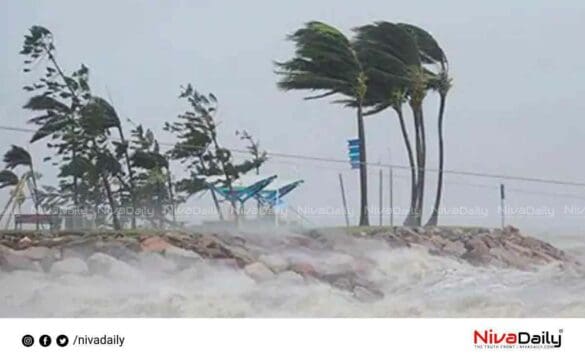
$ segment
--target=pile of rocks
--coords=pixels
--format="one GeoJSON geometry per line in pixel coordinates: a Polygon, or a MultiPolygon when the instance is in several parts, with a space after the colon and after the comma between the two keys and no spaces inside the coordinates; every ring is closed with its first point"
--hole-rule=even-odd
{"type": "Polygon", "coordinates": [[[428,248],[429,252],[436,255],[452,256],[466,261],[474,265],[508,267],[526,270],[538,265],[557,262],[561,265],[574,265],[579,264],[563,251],[545,242],[529,236],[522,235],[516,227],[508,226],[503,229],[494,229],[471,227],[467,228],[455,227],[407,228],[400,227],[390,230],[376,229],[369,233],[361,233],[360,237],[379,238],[384,240],[392,246],[401,247],[407,247],[414,244],[422,245],[428,248]]]}
{"type": "Polygon", "coordinates": [[[205,233],[170,231],[158,234],[135,235],[111,233],[53,235],[33,234],[0,234],[0,271],[27,270],[57,274],[99,274],[109,276],[129,275],[133,273],[155,271],[169,274],[203,261],[217,263],[241,271],[260,284],[278,277],[298,282],[319,281],[350,292],[359,299],[370,300],[383,297],[381,289],[368,277],[376,262],[358,252],[365,238],[371,243],[384,243],[392,248],[407,248],[417,244],[427,249],[430,254],[454,258],[478,266],[492,266],[528,269],[547,263],[557,263],[563,267],[578,264],[562,251],[545,242],[520,234],[516,228],[508,227],[502,230],[479,228],[440,227],[430,228],[398,228],[338,229],[319,229],[300,232],[267,233],[232,231],[205,233]]]}

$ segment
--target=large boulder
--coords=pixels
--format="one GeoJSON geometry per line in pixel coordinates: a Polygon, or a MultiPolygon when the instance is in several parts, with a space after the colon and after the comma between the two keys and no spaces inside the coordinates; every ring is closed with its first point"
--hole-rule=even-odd
{"type": "Polygon", "coordinates": [[[165,250],[163,255],[169,260],[176,264],[180,268],[187,268],[192,266],[202,260],[201,256],[195,252],[171,245],[165,250]]]}
{"type": "Polygon", "coordinates": [[[141,240],[140,244],[143,251],[152,252],[162,252],[171,246],[165,239],[159,236],[151,236],[145,238],[141,240]]]}
{"type": "Polygon", "coordinates": [[[18,251],[14,250],[0,244],[0,269],[9,271],[18,270],[26,270],[42,272],[42,268],[39,262],[26,256],[21,255],[18,251]]]}
{"type": "Polygon", "coordinates": [[[264,264],[274,272],[279,273],[284,271],[288,269],[290,265],[286,258],[279,255],[273,254],[267,254],[259,256],[259,261],[264,264]]]}
{"type": "Polygon", "coordinates": [[[490,254],[490,250],[486,244],[482,239],[478,238],[474,238],[469,241],[464,245],[467,250],[461,257],[466,260],[473,265],[479,266],[480,265],[487,265],[493,257],[490,254]]]}
{"type": "Polygon", "coordinates": [[[39,246],[34,247],[30,247],[26,249],[20,250],[18,253],[21,255],[33,260],[54,259],[59,259],[61,252],[57,249],[52,249],[45,247],[39,246]]]}
{"type": "Polygon", "coordinates": [[[109,255],[99,252],[94,254],[87,260],[87,264],[90,272],[96,274],[112,277],[129,277],[127,278],[135,277],[137,274],[135,270],[127,264],[109,255]]]}
{"type": "Polygon", "coordinates": [[[162,254],[151,252],[142,252],[139,256],[139,264],[141,267],[142,271],[164,273],[170,273],[175,271],[178,269],[176,264],[161,255],[162,254]]]}
{"type": "Polygon", "coordinates": [[[260,282],[269,280],[274,278],[274,273],[265,265],[259,262],[254,262],[256,263],[249,264],[245,266],[244,270],[247,275],[256,281],[260,282]]]}
{"type": "Polygon", "coordinates": [[[51,267],[50,272],[54,274],[87,274],[89,270],[87,265],[82,259],[73,257],[72,258],[68,258],[55,262],[51,267]]]}

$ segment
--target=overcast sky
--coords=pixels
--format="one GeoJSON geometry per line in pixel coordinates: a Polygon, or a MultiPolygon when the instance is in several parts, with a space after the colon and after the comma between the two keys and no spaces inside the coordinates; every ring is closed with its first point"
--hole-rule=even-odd
{"type": "MultiPolygon", "coordinates": [[[[25,126],[29,115],[21,109],[28,96],[21,88],[32,81],[31,74],[22,74],[22,57],[18,55],[26,29],[34,24],[46,25],[55,35],[59,59],[69,73],[82,63],[90,67],[92,90],[113,101],[120,114],[159,131],[164,120],[173,120],[185,107],[177,98],[180,85],[190,82],[200,91],[213,93],[219,98],[222,129],[229,145],[239,147],[234,131],[247,128],[268,151],[339,158],[346,158],[345,142],[356,135],[355,113],[324,101],[302,101],[303,92],[282,93],[276,89],[272,61],[289,58],[293,48],[284,37],[310,19],[331,23],[349,34],[352,27],[378,20],[415,23],[431,32],[442,45],[450,61],[454,82],[446,113],[446,168],[451,169],[570,180],[585,182],[584,154],[585,70],[583,39],[585,32],[585,4],[581,0],[484,1],[454,0],[432,1],[360,1],[306,0],[286,1],[90,1],[0,1],[0,125],[25,126]]],[[[346,165],[305,163],[274,158],[265,171],[274,171],[285,177],[301,177],[308,180],[290,204],[340,207],[337,172],[344,171],[351,205],[357,209],[357,174],[346,165]]],[[[404,165],[406,160],[396,118],[389,112],[367,119],[366,125],[369,162],[391,162],[404,165]]],[[[449,176],[446,181],[445,205],[497,206],[497,190],[456,184],[461,182],[497,186],[499,181],[449,176]]],[[[436,95],[430,93],[425,108],[429,140],[429,167],[436,166],[436,95]]],[[[510,198],[520,206],[548,204],[584,203],[574,200],[553,201],[549,198],[510,193],[510,198]]],[[[585,195],[584,189],[517,183],[514,188],[585,195]]],[[[26,144],[28,135],[1,131],[2,152],[12,143],[26,144]]],[[[397,173],[396,202],[404,205],[408,198],[404,172],[397,173]]],[[[377,205],[377,169],[370,170],[371,204],[377,205]]],[[[31,148],[39,164],[45,150],[36,146],[31,148]]],[[[48,165],[39,167],[49,181],[54,173],[48,165]]],[[[493,224],[498,219],[494,212],[480,223],[493,224]]],[[[429,178],[428,194],[434,194],[433,177],[429,178]]],[[[171,137],[158,131],[162,140],[172,141],[171,137]]]]}

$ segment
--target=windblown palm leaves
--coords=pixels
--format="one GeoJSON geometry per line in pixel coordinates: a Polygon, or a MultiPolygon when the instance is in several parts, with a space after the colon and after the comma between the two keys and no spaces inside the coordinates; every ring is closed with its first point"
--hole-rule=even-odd
{"type": "MultiPolygon", "coordinates": [[[[30,153],[23,148],[15,145],[12,145],[10,150],[6,152],[3,159],[8,170],[16,169],[16,167],[23,166],[27,167],[29,171],[28,176],[32,182],[32,188],[31,192],[32,194],[36,212],[38,214],[39,210],[38,195],[38,189],[37,185],[35,172],[32,159],[30,153]]],[[[5,174],[9,181],[14,181],[14,179],[11,175],[5,174]]],[[[38,222],[37,224],[37,230],[39,227],[38,222]]]]}
{"type": "Polygon", "coordinates": [[[432,212],[427,224],[431,226],[437,225],[442,192],[444,161],[444,150],[443,121],[446,104],[447,93],[451,87],[451,80],[449,74],[448,60],[444,52],[432,35],[423,29],[410,24],[398,24],[403,28],[409,32],[415,40],[419,49],[422,60],[424,64],[431,65],[434,69],[429,69],[430,75],[428,85],[429,89],[438,92],[440,98],[438,120],[438,137],[439,153],[437,189],[435,196],[435,200],[432,212]]]}
{"type": "Polygon", "coordinates": [[[424,81],[421,76],[423,72],[419,50],[412,36],[400,26],[387,22],[376,22],[378,23],[355,28],[356,36],[355,43],[365,62],[365,68],[368,75],[368,91],[365,103],[373,109],[368,113],[376,113],[390,107],[394,109],[398,116],[404,141],[407,151],[411,172],[411,199],[409,212],[405,225],[419,225],[422,206],[422,182],[424,182],[424,132],[422,122],[422,100],[426,91],[424,81]],[[416,161],[402,111],[402,103],[409,100],[413,110],[415,133],[416,161]]]}
{"type": "Polygon", "coordinates": [[[23,166],[30,167],[32,164],[32,160],[30,155],[28,151],[21,147],[14,145],[12,145],[11,149],[5,153],[4,157],[4,161],[7,169],[13,169],[19,166],[23,166]]]}
{"type": "Polygon", "coordinates": [[[369,225],[368,211],[367,190],[366,142],[363,121],[363,103],[367,90],[367,79],[358,53],[349,39],[333,26],[320,22],[314,21],[308,23],[287,38],[295,44],[295,54],[293,58],[284,62],[276,62],[276,72],[280,77],[277,85],[282,90],[297,90],[316,91],[321,93],[308,97],[304,99],[317,99],[335,95],[342,96],[336,102],[355,107],[357,111],[357,119],[358,137],[360,141],[360,225],[369,225]]]}
{"type": "Polygon", "coordinates": [[[13,172],[9,170],[4,170],[0,171],[0,189],[11,186],[15,186],[18,184],[19,180],[17,175],[13,172]]]}
{"type": "MultiPolygon", "coordinates": [[[[358,133],[365,146],[365,136],[359,126],[362,106],[366,108],[365,116],[377,113],[391,107],[398,116],[411,170],[411,197],[410,212],[404,224],[411,225],[421,225],[424,195],[426,159],[426,143],[423,102],[429,89],[438,91],[441,96],[441,106],[439,116],[439,159],[440,169],[437,196],[429,224],[436,224],[441,192],[443,160],[442,125],[446,92],[450,84],[446,55],[436,41],[428,32],[414,25],[381,21],[354,29],[356,37],[351,41],[333,27],[319,22],[310,22],[289,37],[296,45],[295,57],[287,62],[277,64],[277,73],[281,78],[277,84],[283,90],[297,89],[323,92],[307,99],[320,98],[332,95],[342,95],[341,103],[358,108],[358,133]],[[408,103],[413,113],[414,135],[412,141],[402,109],[403,103],[408,103]]],[[[362,177],[362,208],[367,195],[362,177]]],[[[365,157],[361,163],[365,168],[365,157]]]]}

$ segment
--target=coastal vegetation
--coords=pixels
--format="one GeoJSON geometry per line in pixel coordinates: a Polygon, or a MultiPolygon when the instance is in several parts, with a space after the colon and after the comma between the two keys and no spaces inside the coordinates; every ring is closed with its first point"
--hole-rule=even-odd
{"type": "Polygon", "coordinates": [[[448,71],[448,62],[444,52],[432,35],[423,29],[414,25],[382,21],[355,28],[353,38],[347,37],[339,30],[329,24],[313,21],[291,34],[288,38],[295,46],[294,56],[287,61],[275,63],[279,89],[286,90],[303,90],[319,93],[305,97],[308,100],[335,97],[333,102],[356,110],[357,132],[360,143],[360,226],[369,225],[368,206],[366,140],[364,117],[378,113],[386,109],[393,109],[399,121],[410,168],[411,187],[410,210],[405,222],[406,226],[421,226],[424,204],[427,143],[423,107],[423,103],[429,91],[436,91],[440,97],[440,107],[438,115],[439,159],[439,173],[435,203],[427,225],[437,225],[442,191],[442,180],[444,160],[443,121],[447,96],[451,81],[448,71]],[[412,113],[414,136],[410,136],[402,108],[407,103],[412,113]]]}
{"type": "MultiPolygon", "coordinates": [[[[230,191],[240,175],[258,171],[267,159],[267,153],[261,150],[257,141],[246,130],[236,132],[250,152],[243,157],[237,157],[222,143],[217,120],[218,100],[214,94],[199,93],[190,83],[182,87],[179,97],[187,103],[188,108],[173,121],[165,121],[163,130],[177,139],[169,150],[163,151],[155,133],[134,120],[121,120],[112,102],[94,93],[90,85],[90,68],[83,64],[69,74],[59,61],[53,34],[45,27],[33,26],[25,37],[21,53],[24,57],[24,72],[31,74],[32,82],[23,87],[30,97],[23,107],[33,115],[26,123],[35,127],[30,143],[44,142],[50,151],[42,161],[57,168],[58,185],[40,184],[33,156],[23,146],[13,145],[4,156],[5,170],[0,171],[0,188],[11,188],[11,198],[22,202],[22,184],[28,184],[36,212],[72,210],[81,214],[91,214],[95,226],[109,226],[116,230],[141,227],[163,228],[177,224],[176,206],[202,191],[209,191],[220,219],[226,219],[217,196],[205,180],[215,175],[219,185],[230,191]],[[186,171],[186,177],[176,178],[171,163],[176,163],[186,171]],[[148,207],[153,213],[135,212],[148,207]]],[[[354,28],[351,38],[329,24],[312,20],[287,37],[294,45],[294,55],[288,60],[275,62],[278,88],[285,91],[302,90],[314,92],[304,99],[334,98],[333,102],[352,109],[355,113],[360,151],[359,169],[360,181],[360,226],[369,226],[368,203],[368,172],[365,118],[390,108],[398,119],[410,169],[410,206],[405,226],[421,226],[423,217],[427,158],[427,134],[423,106],[429,92],[439,94],[438,127],[438,177],[434,204],[426,225],[437,225],[442,192],[442,179],[444,163],[444,142],[443,127],[447,96],[451,85],[447,56],[430,33],[415,25],[382,21],[354,28]],[[405,105],[410,109],[412,121],[404,110],[405,105]]],[[[233,201],[229,206],[231,218],[238,221],[239,207],[233,201]]]]}

